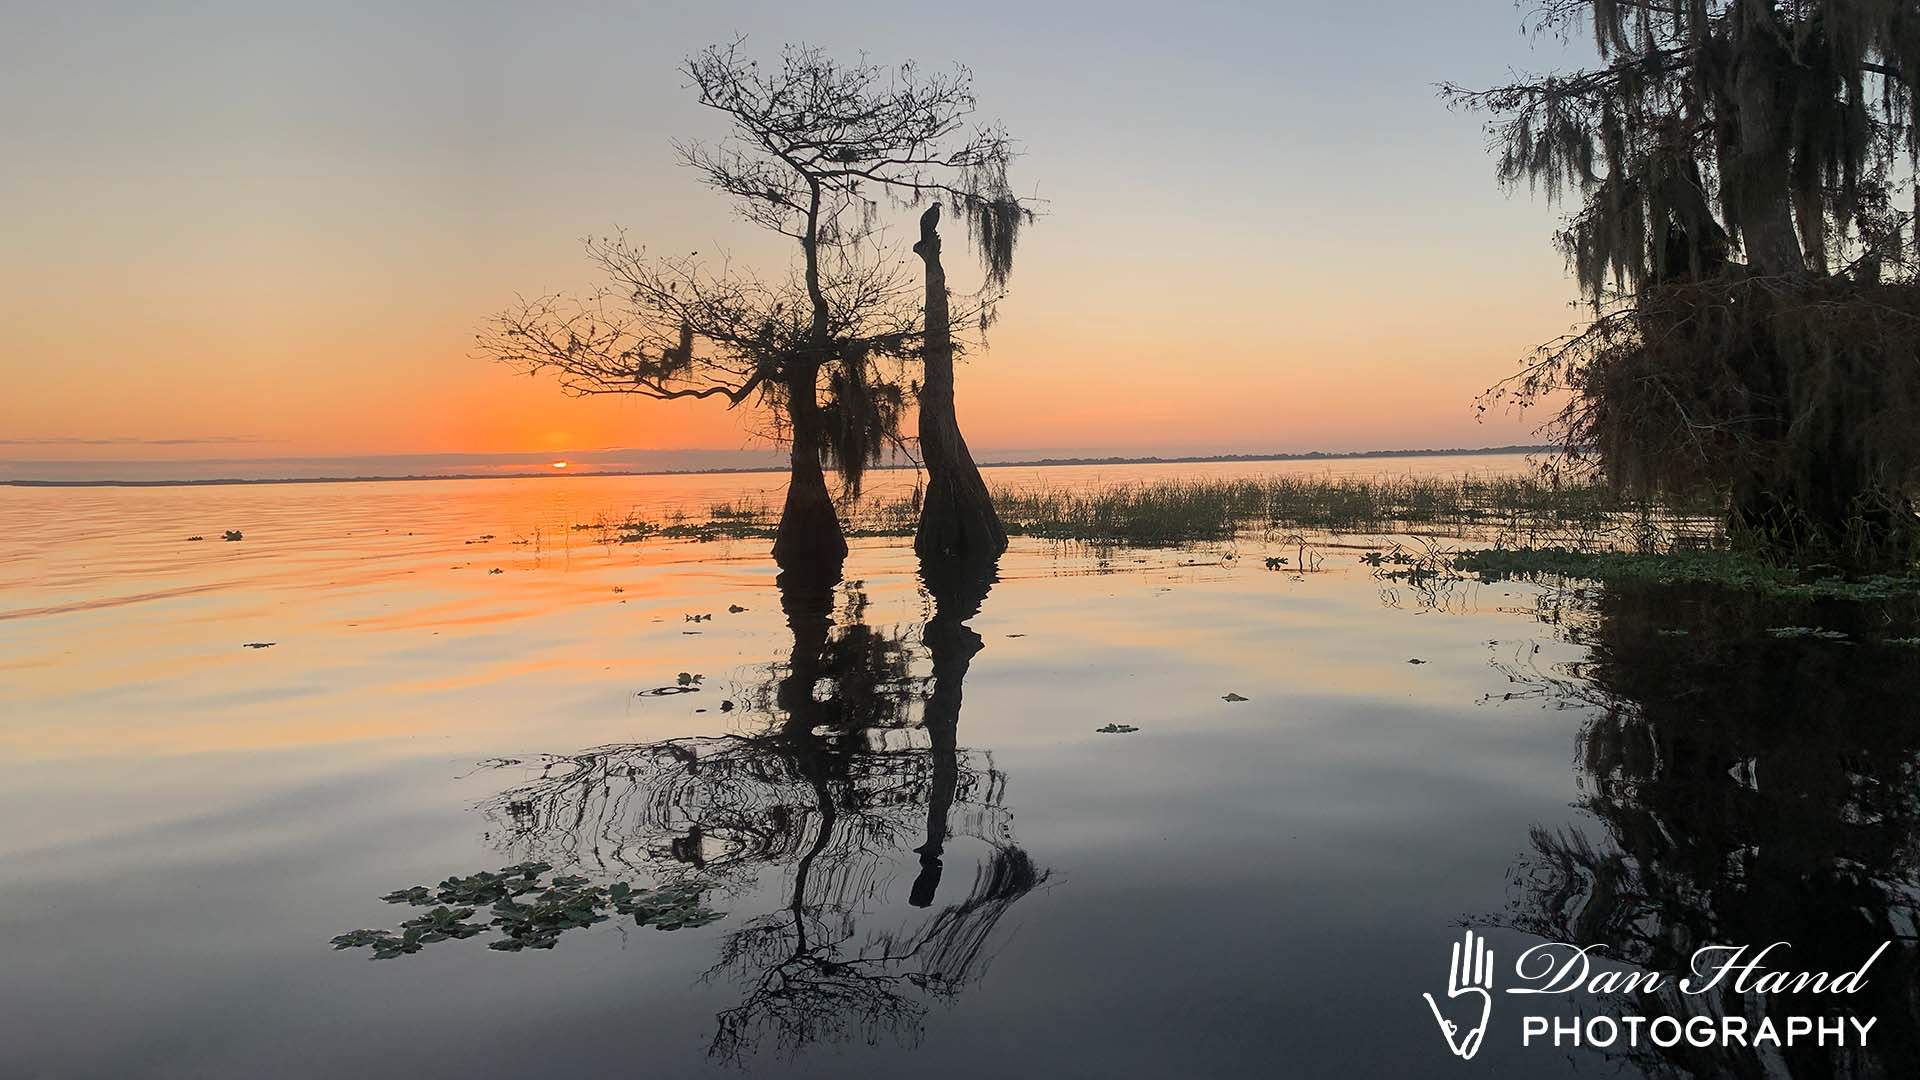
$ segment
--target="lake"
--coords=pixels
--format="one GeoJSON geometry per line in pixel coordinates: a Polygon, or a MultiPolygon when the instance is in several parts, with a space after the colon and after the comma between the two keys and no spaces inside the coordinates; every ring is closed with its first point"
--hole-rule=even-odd
{"type": "MultiPolygon", "coordinates": [[[[779,495],[780,476],[739,474],[128,489],[0,489],[0,1074],[36,1077],[704,1075],[845,1076],[1912,1075],[1920,1061],[1920,650],[1889,642],[1888,613],[1838,606],[1809,610],[1700,590],[1418,578],[1363,559],[1416,539],[1357,535],[1104,551],[1018,538],[990,578],[925,582],[905,540],[856,540],[841,580],[778,580],[761,541],[611,543],[581,524],[779,495]],[[1847,1009],[1878,1019],[1866,1048],[1522,1045],[1522,1015],[1725,1014],[1758,1007],[1750,997],[1565,993],[1497,1000],[1479,1055],[1463,1066],[1436,1025],[1453,945],[1470,929],[1507,960],[1548,941],[1598,945],[1594,969],[1683,971],[1700,945],[1791,942],[1795,970],[1855,968],[1892,939],[1847,1009]]],[[[1303,471],[1358,475],[1516,470],[1520,460],[1486,457],[988,470],[996,487],[1303,471]]],[[[1836,1002],[1788,993],[1764,1003],[1768,1012],[1826,1014],[1836,1002]]]]}

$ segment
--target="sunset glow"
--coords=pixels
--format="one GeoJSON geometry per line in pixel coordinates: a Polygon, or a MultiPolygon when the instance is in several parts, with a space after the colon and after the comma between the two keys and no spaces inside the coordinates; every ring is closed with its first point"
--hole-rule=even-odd
{"type": "MultiPolygon", "coordinates": [[[[146,23],[38,13],[11,40],[65,42],[61,49],[14,49],[0,75],[12,98],[39,102],[8,121],[12,155],[35,164],[0,178],[15,220],[0,260],[0,363],[10,387],[0,398],[0,460],[160,460],[467,452],[552,454],[582,448],[769,450],[752,408],[607,395],[576,397],[473,355],[474,334],[513,297],[594,288],[579,239],[620,229],[652,250],[715,253],[777,274],[798,251],[744,222],[677,163],[674,139],[714,139],[723,128],[689,103],[676,66],[689,49],[736,34],[736,15],[697,7],[670,14],[641,7],[602,20],[554,22],[529,7],[447,39],[444,18],[338,14],[324,35],[294,8],[172,34],[153,51],[146,23]],[[90,63],[116,71],[134,99],[70,79],[90,63]],[[513,107],[475,106],[481,71],[489,88],[513,107]],[[530,40],[539,46],[502,68],[499,49],[530,40]],[[611,39],[624,43],[620,60],[588,61],[611,39]],[[111,281],[112,318],[98,310],[101,283],[111,281]],[[267,87],[236,101],[231,85],[267,87]]],[[[957,394],[975,452],[1203,453],[1497,445],[1529,440],[1530,421],[1473,413],[1474,397],[1569,324],[1572,287],[1548,243],[1557,210],[1494,190],[1477,118],[1447,112],[1432,96],[1435,82],[1500,76],[1512,61],[1507,8],[1401,4],[1396,34],[1368,52],[1364,72],[1310,44],[1350,21],[1370,33],[1378,18],[1333,7],[1313,36],[1268,33],[1223,8],[1182,29],[1179,45],[1129,30],[1086,39],[1076,18],[1038,26],[1013,46],[984,18],[946,26],[934,57],[919,31],[884,21],[862,27],[847,49],[975,66],[982,118],[1002,118],[1021,141],[1016,183],[1045,197],[988,344],[962,358],[957,394]],[[1229,71],[1262,120],[1226,122],[1213,95],[1229,71]],[[1370,88],[1352,100],[1326,96],[1327,79],[1370,88]],[[1464,53],[1424,50],[1436,36],[1473,43],[1464,53]],[[1424,162],[1415,189],[1391,160],[1424,162]],[[1322,208],[1344,201],[1376,211],[1330,216],[1322,208]],[[1155,80],[1124,75],[1154,56],[1155,80]]],[[[979,287],[978,266],[959,258],[948,268],[957,295],[979,287]]],[[[766,46],[806,35],[780,18],[757,32],[766,46]]],[[[886,209],[890,243],[903,241],[911,213],[886,209]]]]}

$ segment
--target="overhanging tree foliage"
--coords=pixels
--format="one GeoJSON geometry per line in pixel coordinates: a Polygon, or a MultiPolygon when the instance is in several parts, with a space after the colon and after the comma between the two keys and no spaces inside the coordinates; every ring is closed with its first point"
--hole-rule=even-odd
{"type": "Polygon", "coordinates": [[[1643,491],[1711,486],[1729,493],[1735,534],[1773,549],[1867,562],[1912,557],[1916,533],[1909,495],[1920,472],[1920,302],[1907,215],[1895,206],[1912,181],[1920,72],[1920,7],[1903,0],[1548,0],[1534,11],[1535,28],[1567,33],[1584,26],[1594,34],[1602,65],[1484,90],[1443,89],[1452,104],[1492,113],[1502,179],[1577,201],[1559,241],[1595,314],[1590,326],[1544,347],[1524,371],[1494,392],[1529,404],[1564,393],[1567,400],[1548,427],[1574,452],[1590,452],[1613,480],[1643,491]]]}
{"type": "Polygon", "coordinates": [[[842,64],[811,47],[790,47],[765,71],[734,42],[698,53],[683,69],[701,104],[725,116],[732,131],[722,142],[683,144],[680,156],[709,186],[729,196],[744,219],[797,243],[797,262],[782,279],[769,280],[729,265],[712,268],[695,257],[660,259],[618,240],[588,244],[590,254],[610,279],[607,289],[583,301],[549,296],[504,313],[483,340],[483,352],[533,371],[556,371],[565,387],[579,393],[635,393],[655,398],[720,397],[733,406],[752,400],[764,406],[791,449],[791,478],[773,554],[782,565],[837,564],[846,554],[845,540],[824,478],[823,461],[835,464],[850,491],[898,430],[907,381],[903,364],[921,358],[925,315],[879,233],[881,199],[906,204],[939,198],[962,214],[987,270],[987,285],[960,313],[983,326],[1010,270],[1014,241],[1030,213],[1007,186],[1012,144],[999,126],[969,124],[976,103],[966,68],[929,75],[910,63],[889,69],[866,63],[842,64]]]}

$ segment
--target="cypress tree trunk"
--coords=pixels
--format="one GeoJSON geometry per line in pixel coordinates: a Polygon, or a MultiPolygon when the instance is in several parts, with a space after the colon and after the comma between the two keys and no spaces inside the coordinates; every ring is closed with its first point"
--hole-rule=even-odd
{"type": "MultiPolygon", "coordinates": [[[[1754,432],[1763,443],[1786,446],[1779,467],[1748,475],[1734,486],[1733,524],[1761,547],[1786,556],[1818,556],[1862,565],[1904,555],[1900,533],[1912,527],[1889,509],[1898,502],[1877,488],[1870,469],[1838,436],[1850,422],[1841,389],[1829,390],[1815,408],[1824,418],[1801,417],[1805,405],[1796,401],[1797,370],[1808,359],[1780,339],[1778,302],[1768,289],[1744,290],[1745,319],[1756,331],[1744,374],[1754,432]],[[1817,434],[1793,446],[1795,422],[1810,419],[1827,428],[1825,438],[1817,434]]],[[[1794,62],[1785,45],[1772,0],[1743,0],[1736,9],[1735,56],[1731,85],[1739,138],[1727,174],[1729,203],[1736,214],[1751,272],[1765,277],[1798,277],[1825,264],[1824,251],[1803,250],[1795,221],[1790,169],[1788,102],[1781,100],[1794,62]]]]}
{"type": "Polygon", "coordinates": [[[845,560],[848,549],[825,478],[819,454],[821,420],[816,398],[817,367],[803,365],[789,377],[788,390],[792,440],[790,481],[772,554],[776,564],[785,569],[810,568],[837,569],[845,560]]]}
{"type": "Polygon", "coordinates": [[[996,556],[1007,548],[1007,536],[992,504],[991,497],[959,429],[954,402],[954,353],[950,329],[948,299],[937,229],[940,206],[936,203],[921,216],[921,237],[913,249],[925,262],[925,324],[924,375],[919,400],[919,441],[929,482],[916,534],[915,550],[922,558],[952,556],[996,556]]]}
{"type": "Polygon", "coordinates": [[[817,239],[821,192],[817,182],[812,188],[802,245],[805,261],[805,280],[813,310],[810,331],[811,353],[807,360],[796,358],[788,370],[787,391],[792,444],[790,482],[772,555],[782,569],[808,568],[837,571],[849,551],[825,480],[821,463],[822,421],[817,401],[818,373],[828,354],[828,306],[820,283],[817,239]]]}
{"type": "Polygon", "coordinates": [[[1783,84],[1794,64],[1784,45],[1771,0],[1744,0],[1738,6],[1739,25],[1734,38],[1737,53],[1733,70],[1732,89],[1738,128],[1738,143],[1728,176],[1730,200],[1738,216],[1744,247],[1754,272],[1764,275],[1796,274],[1805,270],[1807,261],[1794,226],[1788,139],[1788,111],[1781,100],[1783,84]]]}

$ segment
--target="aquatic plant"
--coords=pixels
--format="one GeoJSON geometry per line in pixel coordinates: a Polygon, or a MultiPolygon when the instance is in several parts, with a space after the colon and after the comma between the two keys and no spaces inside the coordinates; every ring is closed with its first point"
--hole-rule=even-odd
{"type": "Polygon", "coordinates": [[[435,888],[416,885],[380,897],[390,903],[432,908],[424,914],[401,922],[397,930],[360,929],[332,937],[334,949],[369,948],[375,960],[417,953],[427,945],[450,940],[464,940],[491,931],[502,935],[487,946],[494,951],[554,948],[563,933],[608,920],[612,915],[631,916],[637,924],[665,931],[702,926],[724,916],[703,906],[705,887],[683,881],[650,889],[637,889],[623,880],[600,886],[577,874],[557,876],[543,883],[541,878],[554,868],[549,863],[532,861],[461,877],[448,877],[435,888]],[[471,922],[479,907],[490,904],[490,919],[484,923],[471,922]]]}
{"type": "Polygon", "coordinates": [[[1777,597],[1817,600],[1881,601],[1920,597],[1920,573],[1848,575],[1834,566],[1795,567],[1773,564],[1750,554],[1728,551],[1680,551],[1665,553],[1579,550],[1551,547],[1526,549],[1487,549],[1460,553],[1453,557],[1453,567],[1486,580],[1547,575],[1603,581],[1709,585],[1777,597]]]}
{"type": "MultiPolygon", "coordinates": [[[[1712,541],[1718,530],[1711,499],[1635,499],[1595,481],[1559,482],[1545,475],[1351,478],[1282,475],[1229,480],[1189,479],[1079,487],[997,487],[993,498],[1009,535],[1093,544],[1168,545],[1224,540],[1252,534],[1293,549],[1293,558],[1270,557],[1267,568],[1312,569],[1315,559],[1301,530],[1389,532],[1413,529],[1497,540],[1510,546],[1543,540],[1646,548],[1712,541]]],[[[705,542],[774,536],[777,530],[776,510],[763,504],[746,502],[710,505],[704,519],[681,517],[663,526],[637,518],[597,525],[611,539],[633,543],[655,538],[705,542]]],[[[914,535],[920,504],[912,495],[848,500],[843,508],[848,536],[889,537],[914,535]]]]}
{"type": "Polygon", "coordinates": [[[1767,628],[1765,632],[1771,637],[1787,639],[1818,640],[1849,643],[1849,635],[1842,631],[1813,627],[1793,625],[1767,628]]]}

